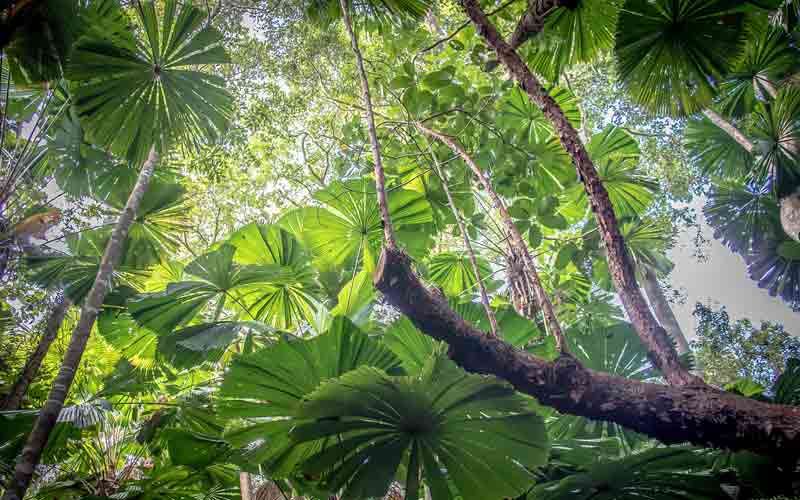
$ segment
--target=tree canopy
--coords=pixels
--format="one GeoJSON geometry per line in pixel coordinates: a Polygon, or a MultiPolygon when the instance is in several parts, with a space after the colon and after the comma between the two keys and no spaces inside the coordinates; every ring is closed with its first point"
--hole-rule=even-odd
{"type": "Polygon", "coordinates": [[[0,491],[5,499],[465,499],[737,499],[800,496],[800,348],[793,325],[731,317],[724,305],[696,305],[694,333],[675,313],[670,284],[677,235],[707,224],[726,250],[741,256],[740,274],[796,313],[800,308],[800,6],[796,0],[206,0],[0,2],[0,453],[0,491]]]}

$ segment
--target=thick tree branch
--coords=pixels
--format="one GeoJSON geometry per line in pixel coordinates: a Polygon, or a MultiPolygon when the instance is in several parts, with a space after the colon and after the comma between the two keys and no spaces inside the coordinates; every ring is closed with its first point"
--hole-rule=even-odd
{"type": "Polygon", "coordinates": [[[595,215],[607,250],[609,269],[619,296],[631,321],[648,351],[652,362],[672,384],[702,384],[701,380],[687,371],[680,363],[671,340],[666,332],[656,320],[642,294],[635,277],[634,270],[608,194],[576,130],[568,120],[561,109],[518,55],[502,38],[495,27],[487,18],[476,0],[461,0],[465,10],[476,27],[478,32],[496,52],[500,61],[508,68],[513,77],[553,125],[562,145],[570,156],[584,185],[591,208],[595,215]]]}
{"type": "Polygon", "coordinates": [[[421,122],[417,122],[416,126],[423,134],[440,141],[446,145],[455,153],[461,157],[480,181],[499,213],[509,235],[512,245],[523,258],[523,263],[527,269],[527,274],[534,289],[539,308],[543,311],[546,328],[549,334],[553,336],[559,352],[564,352],[566,348],[566,343],[551,302],[541,283],[534,261],[521,234],[512,219],[504,203],[494,189],[489,179],[473,159],[456,140],[449,136],[424,126],[421,122]]]}
{"type": "Polygon", "coordinates": [[[540,402],[561,412],[620,424],[668,444],[689,442],[699,445],[735,450],[747,450],[784,459],[800,457],[800,408],[769,404],[717,390],[705,385],[671,386],[645,383],[587,369],[566,353],[554,362],[543,360],[478,330],[458,316],[449,306],[445,299],[425,288],[411,269],[409,259],[401,250],[385,248],[375,271],[374,282],[389,303],[398,308],[425,334],[449,344],[451,357],[467,371],[494,375],[509,382],[519,391],[537,398],[540,402]]]}

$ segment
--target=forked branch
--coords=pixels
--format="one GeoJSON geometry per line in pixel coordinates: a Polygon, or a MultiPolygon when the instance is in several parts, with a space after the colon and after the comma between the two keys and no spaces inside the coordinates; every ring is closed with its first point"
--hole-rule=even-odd
{"type": "Polygon", "coordinates": [[[493,204],[500,214],[502,220],[510,236],[511,243],[517,251],[523,258],[523,263],[534,289],[538,305],[543,312],[546,328],[549,334],[553,336],[559,352],[564,352],[566,348],[566,343],[550,299],[543,287],[536,268],[535,263],[519,230],[514,223],[504,203],[491,184],[491,182],[483,171],[474,160],[455,139],[447,135],[429,128],[420,122],[416,122],[416,126],[422,133],[447,145],[453,152],[461,157],[479,180],[491,199],[493,204]]]}
{"type": "Polygon", "coordinates": [[[645,383],[586,369],[571,356],[564,354],[553,362],[543,360],[478,330],[455,313],[444,298],[426,289],[411,269],[409,258],[399,249],[384,248],[374,276],[374,283],[389,303],[396,307],[424,333],[449,345],[451,358],[467,371],[494,375],[511,383],[518,391],[536,397],[539,402],[561,412],[620,424],[668,444],[690,442],[697,445],[736,450],[743,449],[784,459],[796,459],[800,454],[800,407],[773,405],[714,389],[706,385],[673,386],[645,383]]]}
{"type": "Polygon", "coordinates": [[[571,157],[587,194],[591,208],[595,215],[607,252],[609,269],[619,296],[632,323],[646,348],[653,363],[671,384],[681,385],[690,384],[702,384],[701,380],[687,371],[681,364],[669,335],[653,316],[636,280],[633,267],[620,231],[611,201],[594,165],[580,139],[577,131],[567,119],[562,109],[548,93],[511,46],[503,40],[496,28],[488,19],[476,0],[461,0],[463,7],[479,33],[495,51],[499,59],[508,69],[513,77],[552,124],[564,148],[571,157]]]}

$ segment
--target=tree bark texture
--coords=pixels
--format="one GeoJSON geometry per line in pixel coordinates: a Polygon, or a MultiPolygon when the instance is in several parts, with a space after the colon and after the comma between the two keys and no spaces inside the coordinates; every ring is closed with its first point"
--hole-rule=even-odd
{"type": "Polygon", "coordinates": [[[240,486],[241,500],[254,500],[252,493],[253,487],[251,479],[250,474],[246,472],[240,472],[239,477],[240,482],[240,486]]]}
{"type": "Polygon", "coordinates": [[[385,244],[391,247],[397,246],[389,212],[385,178],[382,162],[382,154],[377,135],[367,73],[364,67],[363,58],[358,45],[358,41],[352,26],[347,0],[339,0],[345,26],[351,42],[352,47],[356,60],[362,87],[362,97],[364,101],[365,113],[373,156],[376,187],[380,211],[383,224],[385,244]]]}
{"type": "Polygon", "coordinates": [[[36,379],[43,361],[52,343],[56,338],[65,317],[72,303],[68,298],[62,297],[50,312],[41,338],[36,348],[27,360],[18,378],[13,385],[9,393],[0,406],[0,410],[8,411],[19,409],[31,383],[36,379]]]}
{"type": "Polygon", "coordinates": [[[547,17],[553,10],[559,6],[561,2],[558,0],[528,0],[528,8],[525,12],[515,28],[509,41],[509,45],[514,49],[518,48],[527,41],[540,33],[543,29],[547,17]]]}
{"type": "Polygon", "coordinates": [[[135,185],[117,222],[104,252],[97,275],[81,309],[80,318],[73,332],[61,367],[57,375],[47,399],[34,425],[16,465],[14,477],[3,496],[3,500],[20,500],[24,497],[42,453],[65,401],[79,365],[93,326],[108,292],[113,273],[121,258],[125,240],[142,199],[149,185],[158,157],[154,146],[142,167],[135,185]]]}
{"type": "Polygon", "coordinates": [[[490,197],[495,208],[500,214],[502,220],[509,234],[512,245],[523,258],[523,262],[527,268],[528,277],[534,290],[539,308],[543,311],[547,333],[553,336],[559,352],[563,352],[566,348],[566,343],[550,299],[543,287],[537,272],[534,261],[521,234],[512,219],[504,203],[494,189],[489,179],[473,159],[455,139],[440,132],[433,130],[418,122],[416,126],[421,132],[428,136],[440,141],[446,145],[455,153],[459,155],[477,177],[490,197]]]}
{"type": "Polygon", "coordinates": [[[725,132],[731,137],[749,153],[752,153],[754,145],[743,133],[730,122],[713,110],[708,108],[703,110],[703,114],[713,123],[719,128],[725,132]]]}
{"type": "Polygon", "coordinates": [[[687,371],[680,363],[668,334],[653,316],[636,280],[633,266],[629,256],[608,194],[576,130],[567,119],[559,106],[512,48],[504,41],[495,27],[488,19],[476,0],[461,0],[463,7],[479,33],[496,52],[500,61],[507,67],[516,81],[552,124],[563,146],[572,159],[587,194],[591,208],[595,215],[607,250],[609,269],[616,288],[627,314],[648,351],[650,359],[671,384],[702,384],[701,380],[687,371]]]}
{"type": "Polygon", "coordinates": [[[686,338],[662,289],[655,271],[649,268],[645,267],[643,271],[643,287],[654,312],[658,320],[675,342],[677,351],[679,355],[685,354],[690,351],[688,343],[686,338]]]}
{"type": "Polygon", "coordinates": [[[524,257],[520,256],[516,250],[512,247],[510,252],[506,257],[506,276],[509,286],[511,303],[517,312],[522,316],[532,321],[536,321],[536,317],[538,312],[538,307],[535,298],[535,293],[525,271],[524,262],[524,257]]]}
{"type": "Polygon", "coordinates": [[[389,303],[396,307],[427,335],[449,344],[450,357],[467,371],[496,376],[509,382],[519,391],[534,397],[541,403],[562,412],[597,420],[615,422],[669,444],[689,442],[699,445],[735,450],[744,449],[771,456],[796,459],[800,454],[800,408],[769,404],[717,390],[705,385],[687,385],[681,387],[640,382],[584,368],[570,354],[563,354],[555,361],[547,361],[515,348],[496,337],[489,336],[473,327],[454,312],[443,297],[426,289],[411,269],[409,258],[401,250],[384,248],[373,281],[389,303]]]}
{"type": "Polygon", "coordinates": [[[470,241],[468,232],[450,191],[448,183],[448,179],[441,167],[434,151],[430,151],[437,176],[441,179],[443,189],[446,195],[449,206],[459,228],[472,269],[475,274],[476,281],[480,292],[481,302],[487,315],[490,324],[491,334],[496,336],[498,332],[498,327],[496,317],[490,305],[487,291],[481,276],[480,271],[475,253],[470,241]]]}

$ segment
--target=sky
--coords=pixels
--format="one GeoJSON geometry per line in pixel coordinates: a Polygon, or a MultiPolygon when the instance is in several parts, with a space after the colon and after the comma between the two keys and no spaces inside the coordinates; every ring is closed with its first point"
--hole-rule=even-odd
{"type": "Polygon", "coordinates": [[[696,322],[692,314],[696,301],[716,306],[725,305],[732,319],[747,318],[757,325],[763,320],[775,321],[783,324],[787,332],[800,336],[800,312],[794,312],[779,299],[770,297],[766,290],[758,288],[757,284],[748,277],[745,261],[714,239],[711,229],[705,222],[701,209],[704,199],[696,198],[691,205],[698,214],[703,236],[710,241],[709,246],[704,248],[704,252],[708,259],[702,262],[692,255],[695,251],[694,236],[694,229],[685,230],[679,234],[677,244],[669,253],[670,259],[676,264],[670,276],[670,284],[677,290],[685,292],[687,301],[681,305],[673,305],[673,309],[685,335],[693,339],[696,322]]]}

